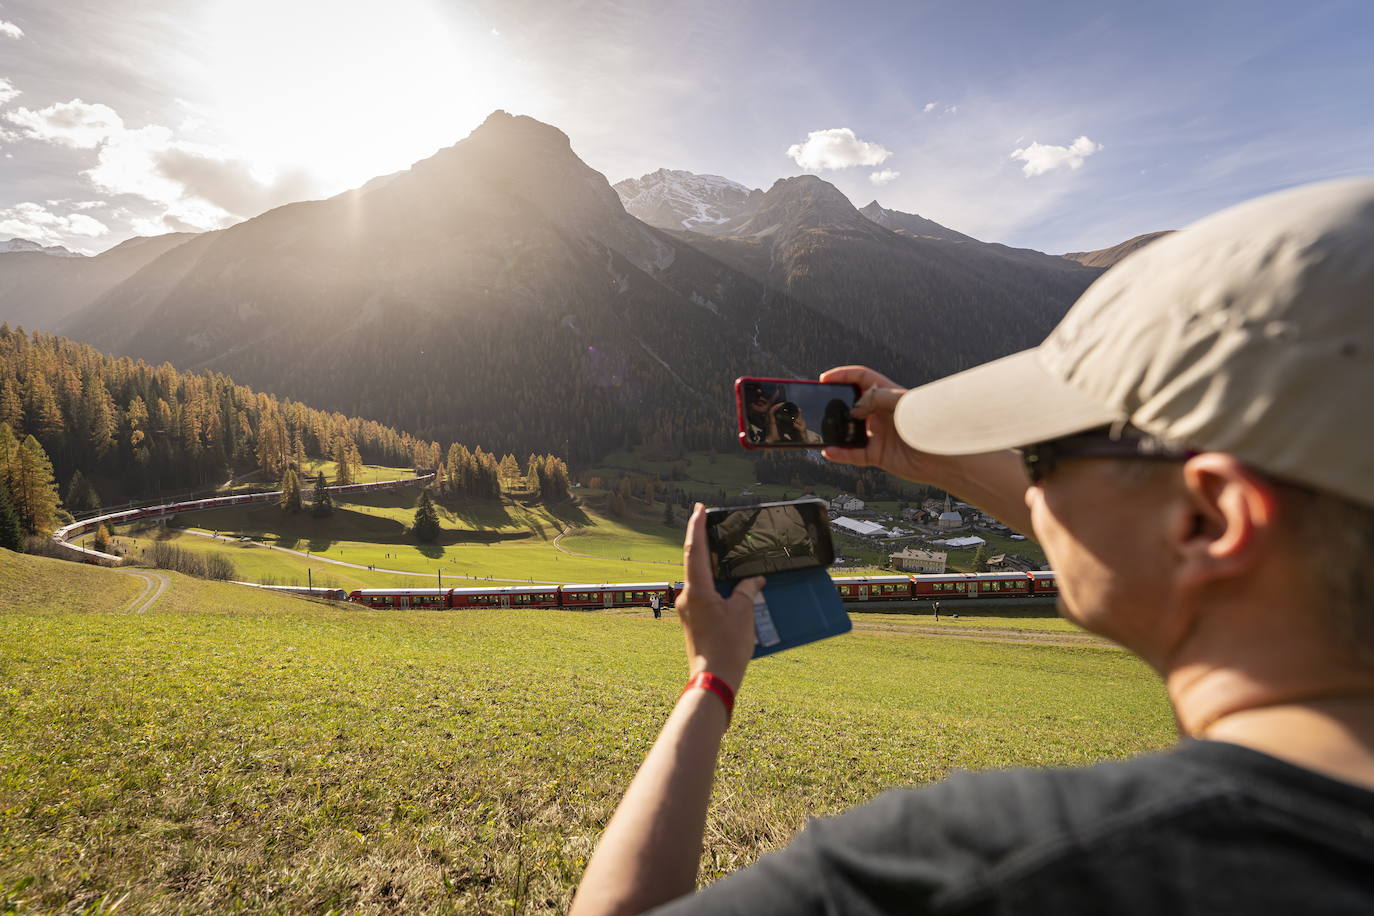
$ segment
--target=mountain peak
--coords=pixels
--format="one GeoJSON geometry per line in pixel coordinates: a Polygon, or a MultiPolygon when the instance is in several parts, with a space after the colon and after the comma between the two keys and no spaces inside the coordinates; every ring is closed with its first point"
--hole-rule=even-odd
{"type": "Polygon", "coordinates": [[[885,228],[912,236],[942,239],[950,241],[978,241],[972,237],[956,231],[916,214],[886,209],[875,199],[859,211],[864,217],[885,228]]]}
{"type": "Polygon", "coordinates": [[[0,254],[7,253],[38,253],[58,257],[72,257],[77,258],[86,256],[78,252],[74,252],[62,246],[46,246],[30,240],[17,237],[13,237],[7,241],[0,241],[0,254]]]}
{"type": "Polygon", "coordinates": [[[750,189],[739,183],[718,175],[698,174],[689,171],[661,168],[636,179],[626,179],[613,185],[628,213],[651,225],[670,230],[692,230],[711,234],[723,225],[747,212],[762,196],[762,192],[750,189]]]}
{"type": "Polygon", "coordinates": [[[558,128],[526,115],[514,115],[499,109],[494,111],[469,135],[468,140],[489,140],[499,138],[503,141],[510,140],[521,142],[537,142],[548,143],[561,148],[571,149],[571,143],[568,135],[558,128]]]}
{"type": "Polygon", "coordinates": [[[871,232],[871,223],[860,215],[846,195],[833,185],[815,175],[802,175],[777,180],[763,196],[748,217],[721,229],[723,234],[762,237],[779,233],[786,237],[797,231],[812,229],[855,229],[871,232]]]}

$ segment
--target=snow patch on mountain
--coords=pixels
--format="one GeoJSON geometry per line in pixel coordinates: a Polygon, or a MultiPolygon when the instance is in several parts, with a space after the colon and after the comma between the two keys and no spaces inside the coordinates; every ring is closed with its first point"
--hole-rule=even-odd
{"type": "Polygon", "coordinates": [[[62,246],[51,246],[45,247],[38,243],[29,240],[15,237],[7,241],[0,241],[0,254],[7,253],[19,253],[24,252],[39,253],[57,257],[67,257],[78,258],[87,256],[81,253],[72,251],[62,246]]]}
{"type": "Polygon", "coordinates": [[[665,229],[679,230],[684,229],[709,233],[715,228],[737,217],[752,207],[763,193],[721,176],[696,174],[683,170],[660,169],[636,179],[627,179],[613,185],[627,212],[650,225],[665,229]]]}

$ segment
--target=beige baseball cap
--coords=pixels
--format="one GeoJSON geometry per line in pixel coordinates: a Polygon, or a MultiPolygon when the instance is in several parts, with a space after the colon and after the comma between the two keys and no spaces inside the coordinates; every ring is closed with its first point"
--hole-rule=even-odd
{"type": "Polygon", "coordinates": [[[1175,445],[1229,453],[1257,469],[1374,506],[1374,178],[1321,182],[1270,195],[1229,208],[1148,245],[1106,272],[1082,295],[1042,345],[914,389],[903,396],[896,410],[897,430],[912,447],[935,454],[969,454],[1027,445],[1115,423],[1127,423],[1175,445]]]}

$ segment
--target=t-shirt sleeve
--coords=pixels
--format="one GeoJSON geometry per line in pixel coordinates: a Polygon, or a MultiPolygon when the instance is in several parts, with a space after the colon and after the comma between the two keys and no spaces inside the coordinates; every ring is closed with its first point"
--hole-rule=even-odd
{"type": "Polygon", "coordinates": [[[1033,797],[1012,773],[956,775],[927,789],[888,791],[868,804],[836,817],[812,821],[788,847],[696,893],[652,911],[657,914],[734,913],[743,914],[928,913],[977,884],[979,876],[1013,849],[1034,815],[1033,797]]]}

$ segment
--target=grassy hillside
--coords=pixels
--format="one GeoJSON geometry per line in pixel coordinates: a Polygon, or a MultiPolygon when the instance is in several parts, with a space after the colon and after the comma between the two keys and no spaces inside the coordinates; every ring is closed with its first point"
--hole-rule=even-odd
{"type": "MultiPolygon", "coordinates": [[[[127,574],[0,552],[0,865],[0,911],[68,911],[195,912],[419,911],[475,913],[563,911],[602,825],[675,699],[684,671],[679,627],[646,613],[584,614],[545,611],[383,612],[344,608],[168,574],[170,589],[144,615],[121,612],[141,586],[127,574]]],[[[753,666],[728,735],[708,833],[714,839],[702,872],[710,880],[785,842],[805,819],[861,802],[888,785],[925,783],[955,768],[1083,762],[1161,747],[1173,741],[1172,721],[1159,686],[1145,668],[1122,652],[861,632],[784,654],[753,666]]]]}
{"type": "Polygon", "coordinates": [[[408,532],[419,490],[407,488],[358,496],[338,505],[333,515],[322,520],[307,513],[289,515],[272,506],[242,507],[181,514],[169,524],[211,534],[232,534],[231,540],[214,540],[166,531],[155,525],[115,531],[119,549],[136,560],[147,550],[150,537],[169,537],[190,551],[222,553],[234,563],[238,579],[304,585],[308,568],[315,583],[347,588],[437,584],[441,569],[447,584],[462,584],[462,577],[517,581],[589,582],[680,579],[682,528],[663,526],[655,509],[651,517],[616,520],[592,510],[526,505],[513,500],[438,507],[443,534],[435,545],[419,545],[408,532]],[[418,574],[411,576],[340,566],[321,559],[418,574]],[[556,544],[560,531],[568,533],[556,544]]]}

